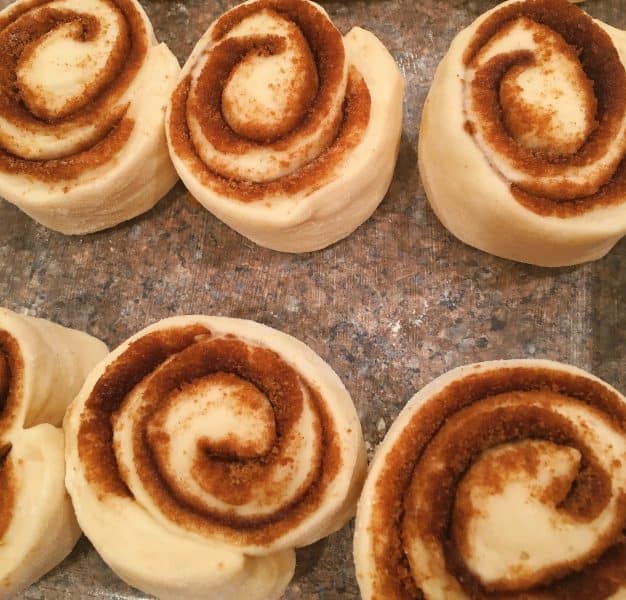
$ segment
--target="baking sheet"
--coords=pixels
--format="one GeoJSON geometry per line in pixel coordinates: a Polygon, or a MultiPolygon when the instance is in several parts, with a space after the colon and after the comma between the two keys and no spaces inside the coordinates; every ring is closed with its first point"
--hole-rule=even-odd
{"type": "MultiPolygon", "coordinates": [[[[416,151],[421,108],[436,66],[456,32],[497,2],[449,0],[322,2],[339,28],[346,33],[353,24],[370,29],[386,43],[406,78],[404,129],[396,173],[389,193],[373,217],[348,238],[321,252],[290,256],[259,248],[222,224],[189,197],[181,183],[150,212],[111,230],[83,237],[67,237],[44,229],[6,202],[0,202],[0,305],[90,332],[113,347],[150,322],[175,314],[200,313],[250,318],[285,331],[305,341],[333,367],[345,383],[359,411],[370,455],[408,398],[423,385],[450,368],[473,361],[517,357],[541,357],[563,361],[585,368],[626,392],[626,240],[601,261],[577,267],[549,270],[504,261],[463,245],[444,230],[427,205],[417,172],[416,151]]],[[[285,595],[286,600],[359,598],[351,557],[352,523],[331,537],[299,552],[296,575],[285,595]]],[[[66,561],[20,595],[20,599],[147,598],[121,582],[103,563],[84,537],[66,561]]],[[[168,43],[182,64],[209,23],[236,1],[143,1],[159,39],[168,43]]],[[[583,5],[592,15],[626,30],[625,0],[588,0],[583,5]]]]}

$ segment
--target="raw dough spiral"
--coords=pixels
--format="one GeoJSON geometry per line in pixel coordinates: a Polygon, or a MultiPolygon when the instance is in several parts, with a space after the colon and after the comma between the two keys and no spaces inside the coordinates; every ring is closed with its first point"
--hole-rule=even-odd
{"type": "Polygon", "coordinates": [[[80,533],[64,483],[65,466],[63,434],[59,427],[67,406],[77,393],[87,374],[99,359],[107,355],[107,348],[102,342],[86,334],[40,319],[19,315],[0,307],[0,600],[10,598],[56,566],[72,549],[80,533]]]}
{"type": "Polygon", "coordinates": [[[420,172],[430,204],[446,228],[464,242],[501,257],[544,266],[563,266],[602,258],[626,232],[626,33],[594,20],[566,0],[524,0],[505,3],[482,16],[456,37],[438,68],[424,108],[419,143],[420,172]]]}
{"type": "Polygon", "coordinates": [[[280,332],[253,322],[227,318],[192,316],[167,319],[147,328],[120,346],[91,374],[66,417],[67,482],[79,523],[105,561],[128,583],[160,598],[245,598],[249,600],[279,598],[292,577],[295,563],[294,548],[312,543],[341,527],[353,513],[365,471],[365,451],[359,422],[350,397],[333,370],[305,345],[280,332]]]}
{"type": "Polygon", "coordinates": [[[107,228],[147,211],[174,185],[177,177],[168,155],[163,125],[164,108],[180,70],[176,59],[164,44],[157,44],[151,25],[140,4],[135,0],[20,0],[0,12],[0,195],[49,228],[71,234],[82,234],[107,228]]]}
{"type": "Polygon", "coordinates": [[[626,399],[611,387],[580,369],[545,360],[515,360],[480,363],[458,368],[436,379],[412,398],[392,426],[374,458],[358,508],[355,541],[357,575],[363,598],[407,599],[416,598],[456,600],[485,598],[553,600],[575,598],[594,600],[623,597],[626,590],[626,546],[622,533],[626,523],[626,399]]]}
{"type": "Polygon", "coordinates": [[[237,6],[218,19],[200,40],[184,67],[168,109],[166,127],[171,155],[177,171],[193,196],[225,223],[260,245],[287,252],[303,252],[322,248],[350,234],[373,213],[389,187],[398,151],[401,128],[403,80],[394,61],[381,42],[369,32],[355,27],[343,38],[320,6],[306,0],[257,0],[237,6]]]}

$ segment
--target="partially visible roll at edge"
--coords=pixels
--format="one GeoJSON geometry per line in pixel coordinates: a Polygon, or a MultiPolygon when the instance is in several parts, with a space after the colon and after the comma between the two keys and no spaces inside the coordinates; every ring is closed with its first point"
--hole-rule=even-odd
{"type": "MultiPolygon", "coordinates": [[[[612,491],[621,497],[611,499],[612,508],[624,515],[623,495],[626,491],[620,482],[626,476],[622,460],[613,461],[613,457],[626,443],[626,398],[604,381],[577,367],[548,360],[534,359],[512,359],[470,364],[456,368],[436,378],[412,396],[395,420],[375,452],[358,506],[354,542],[354,556],[357,578],[363,599],[441,598],[440,574],[416,580],[406,552],[421,552],[412,546],[413,511],[433,509],[416,503],[415,494],[420,494],[413,479],[417,464],[428,451],[422,436],[429,436],[428,444],[463,410],[469,411],[482,402],[491,402],[489,410],[498,417],[507,413],[508,400],[501,398],[509,393],[517,402],[516,393],[536,392],[549,394],[547,399],[534,400],[539,411],[550,412],[552,397],[561,396],[562,400],[589,406],[600,414],[603,405],[610,414],[598,417],[602,427],[617,429],[621,438],[617,447],[581,419],[578,426],[595,444],[607,447],[602,459],[616,475],[612,491]],[[415,454],[403,445],[418,431],[420,454],[415,454]],[[381,496],[401,488],[404,495],[381,501],[381,496]],[[393,526],[381,528],[382,521],[393,526]]],[[[604,564],[587,580],[585,571],[577,581],[576,569],[596,569],[595,560],[583,565],[568,565],[570,569],[552,576],[551,583],[559,588],[554,596],[550,585],[508,590],[511,598],[525,598],[537,591],[542,597],[559,599],[572,597],[599,598],[615,600],[622,597],[626,586],[623,575],[625,551],[618,532],[616,553],[610,547],[600,558],[604,564]]],[[[552,529],[575,527],[588,517],[574,514],[574,518],[569,517],[571,508],[562,498],[563,494],[575,496],[573,479],[581,478],[583,487],[598,485],[582,471],[590,467],[585,456],[574,469],[574,478],[566,475],[552,467],[548,453],[547,468],[540,466],[542,479],[530,479],[539,491],[545,488],[545,496],[540,496],[536,490],[529,492],[555,511],[564,511],[565,517],[552,529]],[[550,501],[555,492],[559,502],[550,501]]],[[[443,541],[446,569],[463,572],[464,578],[455,580],[451,572],[444,574],[445,599],[488,598],[494,590],[482,588],[476,576],[468,571],[462,556],[455,555],[457,539],[443,541]]],[[[508,550],[507,543],[523,530],[519,544],[537,532],[536,545],[547,539],[554,543],[554,538],[543,538],[545,530],[535,530],[525,521],[514,519],[502,547],[508,550]]],[[[504,496],[503,489],[509,482],[505,477],[493,476],[482,481],[492,497],[504,496]]],[[[453,514],[469,520],[484,517],[488,511],[477,509],[473,512],[453,514]]],[[[531,455],[530,467],[524,465],[523,454],[515,456],[521,472],[535,468],[531,455]]],[[[489,453],[510,445],[505,442],[473,458],[479,463],[489,453]]],[[[436,565],[435,571],[440,568],[439,558],[424,556],[422,565],[436,565]]],[[[430,463],[440,477],[451,465],[430,463]]],[[[485,560],[479,545],[473,551],[477,560],[485,560]]],[[[526,442],[525,438],[512,436],[511,444],[526,442]]],[[[535,556],[514,556],[520,563],[535,556]]],[[[600,544],[610,544],[611,537],[598,539],[600,544]]],[[[598,497],[606,492],[600,485],[596,490],[598,497]]],[[[445,480],[456,488],[460,480],[445,480]]],[[[499,551],[488,547],[491,559],[499,551]]],[[[436,545],[441,541],[433,538],[426,543],[436,545]]],[[[463,421],[459,418],[455,426],[463,429],[463,421]]],[[[591,502],[588,496],[581,513],[591,502]]],[[[451,526],[444,535],[452,538],[451,526]]],[[[422,521],[427,528],[435,522],[422,521]]],[[[572,550],[564,543],[563,552],[572,550]]],[[[443,494],[436,502],[444,504],[443,494]]],[[[497,432],[497,419],[492,424],[497,432]]],[[[569,417],[576,423],[575,413],[569,417]]]]}
{"type": "Polygon", "coordinates": [[[178,182],[178,176],[172,165],[166,145],[163,121],[166,99],[174,85],[180,68],[176,59],[166,45],[162,44],[150,50],[148,58],[149,62],[141,76],[145,86],[138,95],[128,116],[137,118],[136,125],[125,147],[107,169],[97,169],[87,175],[87,181],[71,189],[66,193],[60,190],[45,190],[46,184],[37,182],[18,196],[14,195],[12,188],[0,189],[0,194],[12,201],[33,218],[47,227],[65,234],[79,235],[107,229],[144,213],[151,209],[178,182]]]}
{"type": "Polygon", "coordinates": [[[19,315],[0,307],[0,361],[4,364],[0,378],[0,477],[3,486],[0,501],[0,600],[8,599],[35,581],[59,563],[70,551],[81,534],[64,483],[65,466],[63,432],[57,427],[61,423],[66,407],[80,388],[88,371],[108,352],[102,342],[82,332],[69,329],[45,320],[19,315]]]}
{"type": "MultiPolygon", "coordinates": [[[[354,513],[366,468],[366,455],[359,422],[352,402],[341,381],[325,362],[303,343],[285,334],[254,322],[220,317],[189,316],[166,319],[143,330],[116,349],[91,372],[65,418],[67,471],[66,484],[72,498],[79,523],[102,557],[121,578],[131,585],[164,599],[199,599],[213,597],[255,600],[279,599],[293,576],[295,565],[295,547],[309,544],[339,529],[354,513]],[[255,538],[255,527],[243,530],[238,544],[235,526],[218,528],[214,538],[175,523],[153,508],[146,509],[133,495],[104,491],[81,457],[80,440],[89,422],[85,405],[98,382],[142,340],[159,333],[174,340],[181,336],[189,336],[192,329],[199,332],[185,344],[203,344],[203,339],[232,344],[240,340],[278,354],[327,400],[327,408],[334,417],[341,466],[319,508],[307,516],[292,529],[286,528],[278,515],[277,522],[262,527],[267,533],[255,538]],[[266,535],[269,541],[267,547],[260,541],[266,535]]],[[[134,487],[124,467],[119,466],[121,476],[134,487]]],[[[114,444],[117,452],[123,452],[123,442],[116,437],[114,444]]]]}
{"type": "MultiPolygon", "coordinates": [[[[123,122],[132,129],[121,146],[107,161],[97,166],[87,165],[76,177],[66,178],[57,176],[40,178],[36,173],[0,170],[0,195],[46,227],[65,234],[79,235],[103,230],[135,217],[149,210],[174,186],[178,177],[169,157],[165,136],[163,117],[167,101],[180,71],[177,59],[165,44],[157,44],[150,22],[139,4],[131,0],[128,4],[138,11],[138,19],[142,24],[146,39],[141,41],[133,40],[134,44],[147,43],[145,59],[129,85],[127,109],[123,112],[123,122]]],[[[71,159],[77,155],[71,154],[56,161],[63,166],[64,158],[71,159]]],[[[57,167],[51,162],[43,168],[54,171],[57,167]]],[[[122,125],[118,124],[105,138],[103,143],[122,125]]],[[[29,10],[36,11],[38,6],[29,10]]]]}
{"type": "MultiPolygon", "coordinates": [[[[501,5],[486,13],[457,35],[438,67],[423,109],[418,146],[419,169],[426,195],[433,210],[445,228],[466,244],[503,258],[546,267],[566,266],[596,260],[607,254],[626,232],[626,197],[621,203],[589,208],[576,215],[562,216],[539,214],[521,204],[511,193],[511,185],[489,162],[466,129],[467,115],[464,110],[464,74],[463,55],[481,23],[502,7],[513,4],[513,0],[501,5]]],[[[595,21],[611,38],[622,63],[626,66],[626,33],[603,23],[595,21]]]]}

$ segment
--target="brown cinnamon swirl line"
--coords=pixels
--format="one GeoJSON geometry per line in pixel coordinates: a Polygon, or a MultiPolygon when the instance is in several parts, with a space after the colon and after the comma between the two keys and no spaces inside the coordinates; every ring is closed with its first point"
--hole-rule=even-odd
{"type": "Polygon", "coordinates": [[[63,434],[59,427],[67,405],[79,388],[87,372],[106,352],[105,345],[88,335],[39,319],[22,316],[0,308],[0,599],[5,600],[14,596],[59,563],[71,550],[80,534],[64,484],[63,434]]]}
{"type": "Polygon", "coordinates": [[[172,186],[176,178],[166,155],[161,111],[178,72],[176,60],[164,45],[157,45],[151,26],[140,4],[134,0],[73,0],[62,2],[54,0],[20,0],[0,13],[0,41],[4,58],[0,66],[0,194],[48,227],[67,233],[84,233],[109,227],[147,210],[172,186]]]}
{"type": "Polygon", "coordinates": [[[384,195],[395,163],[400,128],[402,84],[397,68],[383,46],[371,34],[356,28],[343,38],[321,7],[305,0],[261,0],[237,6],[213,23],[194,50],[186,64],[165,119],[172,160],[188,188],[199,201],[226,223],[262,246],[293,252],[317,249],[344,237],[369,216],[384,195]],[[368,170],[373,156],[378,162],[379,175],[375,182],[368,170]],[[358,206],[351,201],[360,194],[358,206]]]}
{"type": "Polygon", "coordinates": [[[582,597],[592,600],[615,597],[626,588],[625,568],[626,552],[621,533],[626,521],[625,450],[626,403],[618,392],[579,369],[546,361],[500,361],[457,368],[426,387],[409,402],[378,449],[359,505],[355,543],[357,574],[363,598],[527,598],[548,599],[582,597]]]}
{"type": "Polygon", "coordinates": [[[333,372],[305,346],[283,334],[251,322],[211,317],[183,317],[165,320],[136,335],[115,352],[92,376],[66,418],[68,474],[67,483],[81,526],[105,560],[127,582],[159,597],[196,597],[200,594],[220,594],[229,597],[278,598],[293,575],[294,547],[308,544],[341,527],[353,512],[365,465],[363,444],[354,408],[333,372]],[[148,557],[139,550],[148,543],[156,549],[148,557]]]}
{"type": "Polygon", "coordinates": [[[516,197],[535,199],[530,208],[541,213],[541,206],[554,203],[548,214],[563,216],[584,212],[598,205],[623,202],[626,195],[625,177],[626,136],[624,132],[626,113],[626,71],[611,37],[588,16],[564,0],[530,1],[504,6],[481,24],[466,51],[464,59],[466,68],[476,70],[468,92],[471,96],[468,128],[483,128],[484,143],[491,151],[507,157],[524,175],[512,188],[516,197]],[[583,125],[579,134],[568,139],[561,139],[552,120],[550,106],[538,106],[524,102],[515,79],[516,72],[536,62],[530,51],[511,51],[495,57],[484,63],[476,60],[485,46],[508,26],[521,19],[524,27],[542,26],[533,32],[537,45],[549,40],[548,52],[561,54],[574,64],[571,84],[579,89],[583,125]],[[572,181],[567,176],[570,169],[583,168],[598,163],[617,143],[622,149],[580,181],[572,181]],[[529,146],[524,144],[526,135],[539,137],[529,146]]]}
{"type": "MultiPolygon", "coordinates": [[[[0,435],[4,434],[11,424],[16,409],[23,366],[20,353],[14,338],[4,331],[0,331],[0,435]]],[[[0,542],[10,526],[16,501],[16,484],[11,461],[7,460],[12,446],[10,441],[2,441],[0,445],[0,488],[2,492],[0,499],[0,542]]]]}
{"type": "Polygon", "coordinates": [[[547,266],[556,266],[592,260],[606,253],[626,230],[626,34],[594,20],[566,0],[526,0],[506,2],[485,14],[455,38],[436,75],[424,110],[420,143],[420,169],[430,203],[446,227],[469,244],[504,257],[547,266]],[[439,123],[442,111],[456,111],[452,123],[439,123]],[[443,149],[450,146],[452,137],[457,147],[443,160],[443,149]],[[458,174],[455,182],[445,183],[451,170],[458,174]],[[443,107],[439,101],[443,93],[449,98],[443,107]]]}

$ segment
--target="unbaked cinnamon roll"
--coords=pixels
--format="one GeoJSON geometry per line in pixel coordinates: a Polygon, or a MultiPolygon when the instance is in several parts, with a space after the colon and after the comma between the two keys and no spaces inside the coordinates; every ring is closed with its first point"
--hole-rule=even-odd
{"type": "Polygon", "coordinates": [[[107,348],[102,342],[86,334],[40,319],[18,315],[0,307],[0,600],[10,598],[53,568],[71,551],[80,533],[64,483],[65,468],[63,433],[59,427],[66,409],[95,363],[107,354],[107,348]]]}
{"type": "Polygon", "coordinates": [[[626,399],[609,385],[577,368],[545,360],[512,360],[474,364],[455,369],[433,381],[409,401],[378,448],[359,503],[354,547],[357,575],[363,599],[523,599],[550,600],[579,598],[587,600],[622,598],[626,592],[626,545],[623,534],[626,523],[626,399]]]}
{"type": "Polygon", "coordinates": [[[114,351],[91,374],[66,416],[67,483],[81,527],[109,566],[128,583],[160,598],[272,599],[280,597],[293,575],[295,559],[294,548],[312,543],[340,528],[352,516],[365,473],[366,459],[360,424],[350,397],[336,374],[311,349],[288,335],[250,321],[216,317],[190,316],[166,319],[138,333],[114,351]]]}
{"type": "Polygon", "coordinates": [[[626,231],[626,33],[594,20],[566,0],[524,0],[507,2],[483,15],[456,37],[437,71],[423,111],[419,148],[420,173],[430,204],[445,227],[467,244],[502,257],[543,266],[562,266],[594,260],[604,256],[626,231]]]}
{"type": "Polygon", "coordinates": [[[168,155],[163,124],[164,109],[180,70],[175,57],[164,44],[157,44],[151,25],[140,4],[135,0],[19,0],[0,13],[0,195],[49,228],[68,234],[81,234],[105,229],[147,211],[174,185],[177,177],[168,155]]]}
{"type": "Polygon", "coordinates": [[[301,252],[321,249],[347,236],[372,214],[388,190],[397,158],[401,128],[403,80],[392,57],[379,40],[369,32],[355,27],[343,38],[320,6],[306,0],[257,0],[237,6],[215,21],[198,43],[184,68],[168,109],[166,127],[171,156],[178,173],[194,197],[226,224],[261,246],[288,252],[301,252]]]}

